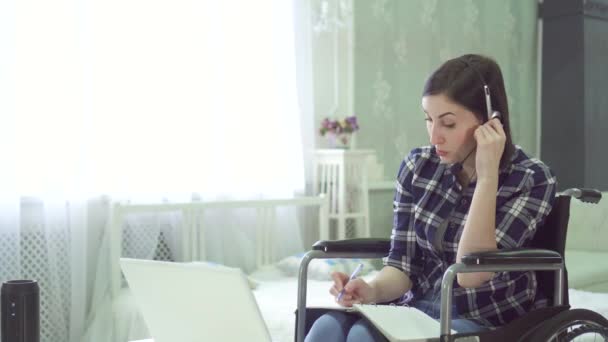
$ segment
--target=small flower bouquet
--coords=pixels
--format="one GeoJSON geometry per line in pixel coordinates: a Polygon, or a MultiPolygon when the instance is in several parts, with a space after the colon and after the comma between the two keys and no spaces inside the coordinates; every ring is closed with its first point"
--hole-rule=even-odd
{"type": "Polygon", "coordinates": [[[333,120],[326,118],[321,122],[321,126],[319,132],[321,136],[327,136],[330,147],[339,148],[349,148],[352,144],[353,133],[360,129],[359,127],[356,116],[350,116],[340,120],[333,120]]]}

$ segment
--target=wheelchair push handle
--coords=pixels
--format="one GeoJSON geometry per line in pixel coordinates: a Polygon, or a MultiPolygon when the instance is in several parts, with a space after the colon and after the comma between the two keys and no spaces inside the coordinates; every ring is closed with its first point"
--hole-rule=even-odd
{"type": "Polygon", "coordinates": [[[569,188],[560,193],[560,195],[569,196],[576,198],[586,203],[595,203],[593,204],[599,203],[602,197],[602,193],[597,189],[585,188],[569,188]]]}

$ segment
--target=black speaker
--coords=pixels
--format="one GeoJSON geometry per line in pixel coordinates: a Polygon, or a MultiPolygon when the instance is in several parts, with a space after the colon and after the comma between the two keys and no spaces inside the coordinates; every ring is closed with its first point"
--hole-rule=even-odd
{"type": "Polygon", "coordinates": [[[40,342],[39,294],[39,287],[36,281],[30,280],[13,280],[2,283],[1,292],[1,338],[2,342],[40,342]]]}

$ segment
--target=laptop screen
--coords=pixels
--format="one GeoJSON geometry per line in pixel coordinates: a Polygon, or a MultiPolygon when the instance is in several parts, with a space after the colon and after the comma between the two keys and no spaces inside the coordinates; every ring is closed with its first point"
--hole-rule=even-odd
{"type": "Polygon", "coordinates": [[[155,342],[234,341],[272,341],[244,274],[238,269],[199,263],[180,263],[121,258],[120,264],[131,291],[155,342]]]}

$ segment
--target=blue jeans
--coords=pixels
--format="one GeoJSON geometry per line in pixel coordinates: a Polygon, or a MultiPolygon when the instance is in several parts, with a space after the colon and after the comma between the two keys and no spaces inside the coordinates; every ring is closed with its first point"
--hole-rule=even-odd
{"type": "Polygon", "coordinates": [[[354,342],[388,341],[369,321],[355,314],[339,311],[330,311],[320,317],[316,320],[305,338],[305,342],[329,341],[334,342],[343,342],[341,341],[354,342]]]}
{"type": "MultiPolygon", "coordinates": [[[[330,311],[317,319],[314,323],[305,339],[305,342],[327,341],[340,342],[344,341],[349,342],[359,342],[388,341],[370,322],[356,314],[354,314],[338,311],[330,311]]],[[[469,333],[487,330],[488,329],[470,320],[465,319],[456,318],[452,320],[452,329],[460,333],[469,333]]],[[[438,301],[422,299],[414,302],[412,306],[424,312],[435,319],[439,319],[440,305],[438,301]]],[[[454,309],[453,311],[453,317],[457,317],[454,309]]]]}

